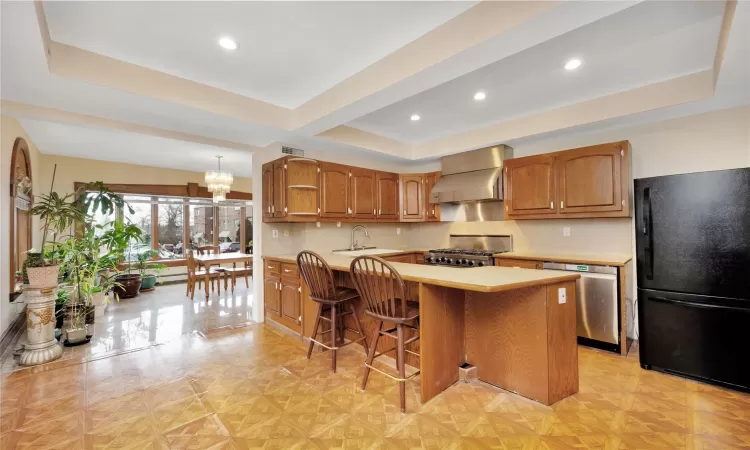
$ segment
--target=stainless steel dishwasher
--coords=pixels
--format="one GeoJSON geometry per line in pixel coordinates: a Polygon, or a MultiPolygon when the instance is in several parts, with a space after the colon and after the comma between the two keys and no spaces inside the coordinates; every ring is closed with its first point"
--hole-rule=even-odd
{"type": "Polygon", "coordinates": [[[620,332],[618,294],[618,275],[616,267],[588,265],[584,264],[571,264],[544,262],[542,270],[551,270],[580,273],[581,278],[576,281],[577,335],[587,339],[618,345],[620,332]]]}

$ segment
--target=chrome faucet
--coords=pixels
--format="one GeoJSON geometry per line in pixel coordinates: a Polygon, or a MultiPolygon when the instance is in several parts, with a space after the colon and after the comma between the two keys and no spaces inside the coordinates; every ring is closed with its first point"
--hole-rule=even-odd
{"type": "Polygon", "coordinates": [[[355,232],[358,228],[364,230],[364,234],[369,240],[370,238],[367,228],[362,225],[357,225],[352,228],[351,235],[351,243],[350,250],[353,251],[358,249],[359,248],[358,243],[355,239],[355,232]]]}

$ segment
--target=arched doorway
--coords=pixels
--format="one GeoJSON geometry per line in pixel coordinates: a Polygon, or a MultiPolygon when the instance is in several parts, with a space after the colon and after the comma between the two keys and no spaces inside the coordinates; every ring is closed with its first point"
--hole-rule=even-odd
{"type": "Polygon", "coordinates": [[[10,164],[12,185],[10,208],[10,282],[11,290],[15,292],[15,272],[21,269],[27,256],[26,252],[31,248],[32,238],[31,218],[27,213],[33,201],[32,189],[31,164],[29,156],[28,143],[20,137],[15,140],[10,164]]]}

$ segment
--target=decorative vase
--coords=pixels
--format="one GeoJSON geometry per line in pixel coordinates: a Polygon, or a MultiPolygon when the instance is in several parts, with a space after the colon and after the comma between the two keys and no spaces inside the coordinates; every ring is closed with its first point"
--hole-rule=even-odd
{"type": "Polygon", "coordinates": [[[63,349],[58,345],[55,335],[55,302],[56,294],[54,288],[37,289],[33,288],[28,288],[23,291],[26,298],[26,311],[27,341],[19,361],[21,365],[37,365],[52,361],[60,357],[63,349]]]}
{"type": "Polygon", "coordinates": [[[141,287],[142,279],[140,274],[121,274],[116,277],[116,281],[123,286],[116,286],[114,289],[119,298],[131,298],[137,296],[141,287]]]}
{"type": "Polygon", "coordinates": [[[149,291],[154,289],[157,280],[157,276],[153,274],[147,274],[142,276],[142,283],[140,289],[141,292],[145,291],[149,291]]]}
{"type": "Polygon", "coordinates": [[[28,252],[27,256],[22,265],[22,274],[23,284],[29,285],[28,270],[28,266],[42,266],[44,263],[41,253],[37,252],[28,252]]]}
{"type": "Polygon", "coordinates": [[[51,266],[33,267],[26,267],[30,287],[34,289],[40,289],[55,288],[58,284],[58,280],[60,265],[49,265],[51,266]]]}

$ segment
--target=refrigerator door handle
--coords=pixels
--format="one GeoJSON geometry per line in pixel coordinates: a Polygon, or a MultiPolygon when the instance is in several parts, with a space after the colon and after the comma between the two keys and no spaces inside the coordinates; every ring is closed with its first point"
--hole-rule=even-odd
{"type": "Polygon", "coordinates": [[[691,306],[700,308],[711,309],[722,309],[726,310],[747,311],[747,309],[745,308],[731,306],[717,305],[698,302],[685,301],[665,298],[663,297],[648,297],[649,300],[660,301],[658,302],[680,305],[691,306]]]}
{"type": "Polygon", "coordinates": [[[644,249],[645,253],[646,277],[649,280],[653,280],[653,252],[652,219],[650,187],[645,187],[643,193],[643,233],[646,237],[646,241],[644,249]]]}

